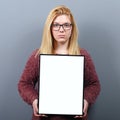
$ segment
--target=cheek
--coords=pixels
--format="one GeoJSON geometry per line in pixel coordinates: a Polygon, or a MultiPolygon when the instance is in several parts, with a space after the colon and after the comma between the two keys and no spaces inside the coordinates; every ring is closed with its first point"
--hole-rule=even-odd
{"type": "Polygon", "coordinates": [[[54,31],[51,31],[52,35],[55,40],[56,36],[56,35],[54,31]]]}
{"type": "Polygon", "coordinates": [[[71,36],[72,31],[69,31],[68,34],[68,38],[72,37],[71,36]]]}
{"type": "Polygon", "coordinates": [[[55,40],[58,39],[56,34],[54,33],[53,37],[55,40]]]}

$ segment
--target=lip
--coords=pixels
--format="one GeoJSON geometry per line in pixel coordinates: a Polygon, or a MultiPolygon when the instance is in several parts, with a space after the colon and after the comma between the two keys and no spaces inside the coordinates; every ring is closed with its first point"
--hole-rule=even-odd
{"type": "Polygon", "coordinates": [[[64,35],[57,35],[61,38],[64,38],[66,36],[64,35]]]}

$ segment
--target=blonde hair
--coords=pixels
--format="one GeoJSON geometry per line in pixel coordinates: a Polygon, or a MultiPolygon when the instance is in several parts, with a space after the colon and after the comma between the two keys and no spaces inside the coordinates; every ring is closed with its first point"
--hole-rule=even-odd
{"type": "Polygon", "coordinates": [[[38,51],[38,54],[42,53],[43,54],[54,54],[53,38],[51,32],[51,26],[54,20],[57,16],[65,14],[65,15],[69,16],[70,19],[72,24],[72,32],[69,43],[68,50],[68,54],[75,55],[80,55],[80,49],[78,43],[78,31],[77,26],[74,19],[72,14],[69,8],[66,7],[62,5],[60,6],[58,6],[52,10],[51,11],[48,16],[45,23],[43,33],[41,45],[38,51]]]}

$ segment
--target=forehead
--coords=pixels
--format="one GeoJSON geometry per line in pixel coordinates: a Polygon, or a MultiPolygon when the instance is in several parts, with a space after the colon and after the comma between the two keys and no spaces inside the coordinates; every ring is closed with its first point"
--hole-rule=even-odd
{"type": "Polygon", "coordinates": [[[63,15],[65,14],[61,15],[60,15],[55,18],[53,22],[62,23],[67,23],[65,22],[70,23],[71,23],[70,18],[68,15],[63,15]]]}

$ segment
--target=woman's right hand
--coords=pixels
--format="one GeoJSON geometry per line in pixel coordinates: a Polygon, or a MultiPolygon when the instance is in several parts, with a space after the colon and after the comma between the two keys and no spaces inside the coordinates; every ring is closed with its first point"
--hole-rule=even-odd
{"type": "Polygon", "coordinates": [[[47,117],[46,115],[42,114],[43,115],[39,114],[38,113],[38,105],[37,107],[38,103],[38,99],[35,99],[32,104],[34,116],[47,117]]]}

